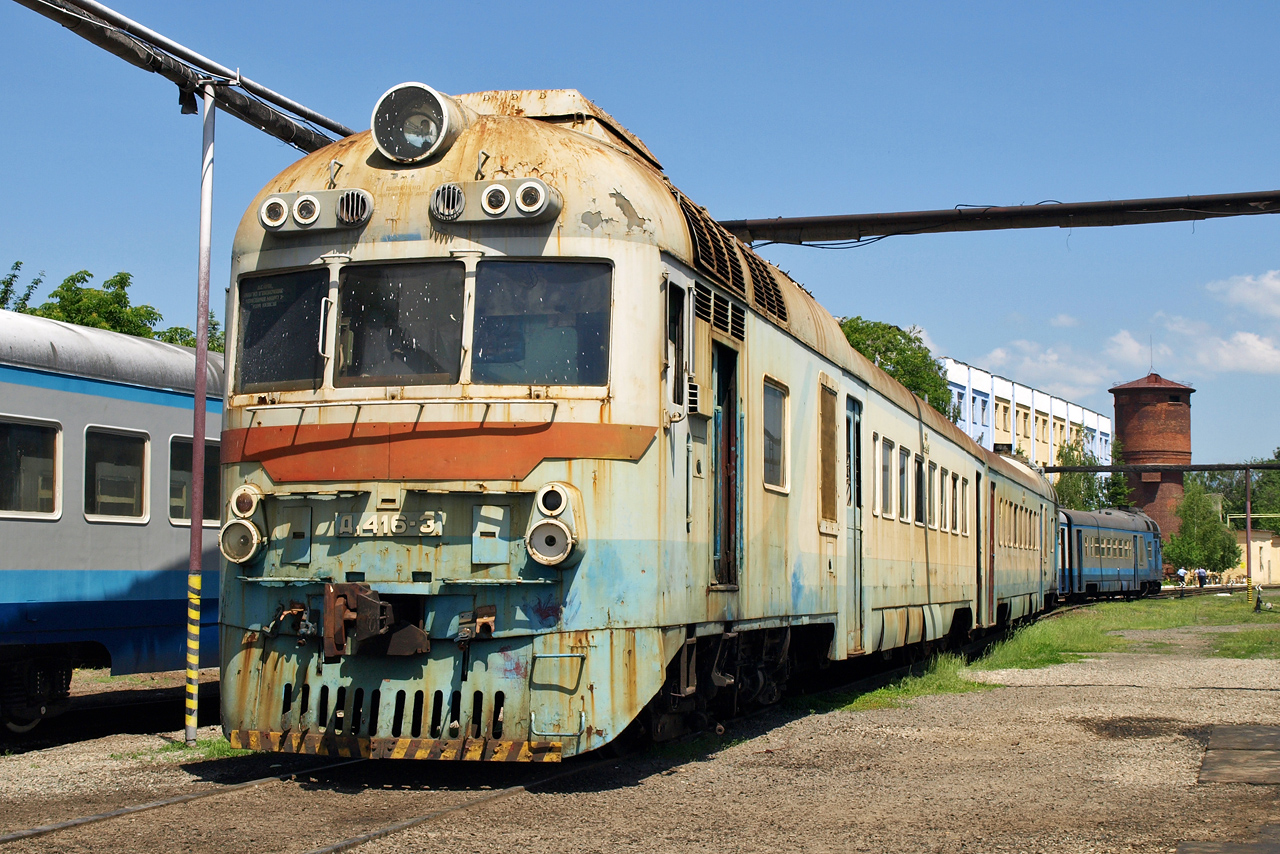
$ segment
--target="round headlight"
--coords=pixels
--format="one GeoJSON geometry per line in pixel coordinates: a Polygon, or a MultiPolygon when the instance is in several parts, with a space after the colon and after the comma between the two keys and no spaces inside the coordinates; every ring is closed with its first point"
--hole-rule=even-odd
{"type": "Polygon", "coordinates": [[[411,163],[423,160],[440,150],[445,150],[456,136],[461,115],[449,99],[424,84],[412,82],[400,84],[387,91],[376,104],[371,122],[373,138],[378,149],[387,157],[398,162],[411,163]]]}
{"type": "Polygon", "coordinates": [[[253,515],[262,497],[261,491],[255,486],[251,484],[244,484],[233,490],[231,498],[231,510],[237,517],[246,518],[253,515]]]}
{"type": "Polygon", "coordinates": [[[539,182],[530,181],[520,185],[516,192],[516,203],[519,210],[526,215],[535,215],[544,210],[547,204],[547,193],[545,189],[539,182]]]}
{"type": "Polygon", "coordinates": [[[319,216],[319,204],[315,197],[308,195],[303,195],[296,200],[293,207],[293,213],[295,221],[301,225],[309,225],[315,222],[319,216]]]}
{"type": "Polygon", "coordinates": [[[260,220],[265,227],[273,229],[278,228],[283,225],[288,215],[289,209],[285,202],[277,198],[272,198],[265,201],[260,210],[260,220]]]}
{"type": "Polygon", "coordinates": [[[219,536],[219,549],[229,562],[242,563],[252,559],[262,545],[263,537],[255,525],[245,519],[233,519],[224,525],[219,536]]]}
{"type": "Polygon", "coordinates": [[[552,484],[544,485],[534,497],[538,508],[544,515],[552,517],[560,515],[568,504],[568,497],[564,489],[558,484],[552,484]]]}
{"type": "Polygon", "coordinates": [[[498,216],[506,211],[510,203],[510,193],[506,187],[500,184],[493,184],[486,188],[482,194],[481,201],[484,211],[491,216],[498,216]]]}
{"type": "Polygon", "coordinates": [[[561,563],[568,557],[574,546],[572,535],[563,523],[555,519],[546,519],[536,524],[527,535],[526,545],[530,555],[539,563],[550,566],[561,563]]]}

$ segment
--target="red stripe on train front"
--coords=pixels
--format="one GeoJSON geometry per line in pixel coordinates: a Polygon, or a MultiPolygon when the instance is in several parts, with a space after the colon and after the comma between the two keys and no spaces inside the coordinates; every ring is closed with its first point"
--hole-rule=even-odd
{"type": "Polygon", "coordinates": [[[441,423],[387,422],[379,423],[260,426],[225,431],[222,435],[221,456],[222,463],[259,462],[274,482],[392,480],[521,480],[545,459],[639,460],[658,431],[653,426],[581,423],[441,423]]]}

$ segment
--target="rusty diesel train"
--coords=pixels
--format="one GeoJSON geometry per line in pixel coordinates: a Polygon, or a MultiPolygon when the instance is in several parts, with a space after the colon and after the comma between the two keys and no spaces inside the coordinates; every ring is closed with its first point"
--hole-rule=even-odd
{"type": "Polygon", "coordinates": [[[575,90],[493,91],[451,97],[412,82],[392,88],[376,103],[371,128],[296,162],[260,192],[237,229],[227,310],[229,378],[223,437],[222,720],[232,744],[255,749],[397,758],[554,761],[640,732],[664,740],[727,713],[776,701],[795,669],[884,652],[1010,623],[1042,609],[1056,594],[1053,560],[1057,515],[1051,485],[1021,462],[989,453],[847,345],[836,321],[802,288],[730,235],[670,183],[645,144],[575,90]]]}

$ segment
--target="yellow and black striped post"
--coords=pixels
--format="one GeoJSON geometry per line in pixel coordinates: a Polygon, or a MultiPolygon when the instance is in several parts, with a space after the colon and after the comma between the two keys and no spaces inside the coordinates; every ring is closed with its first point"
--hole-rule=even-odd
{"type": "Polygon", "coordinates": [[[211,81],[203,85],[203,125],[198,276],[196,370],[194,389],[192,449],[192,487],[189,505],[191,528],[187,592],[185,742],[188,747],[196,746],[199,682],[204,504],[207,362],[214,138],[214,90],[211,81]]]}

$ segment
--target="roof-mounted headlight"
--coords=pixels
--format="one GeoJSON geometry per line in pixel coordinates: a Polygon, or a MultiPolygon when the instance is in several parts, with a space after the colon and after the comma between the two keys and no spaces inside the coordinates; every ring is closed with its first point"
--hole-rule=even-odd
{"type": "Polygon", "coordinates": [[[371,123],[373,137],[378,150],[392,160],[402,163],[415,163],[447,150],[457,136],[463,122],[463,114],[456,102],[422,83],[410,82],[397,85],[386,92],[378,101],[373,112],[371,123]]]}

